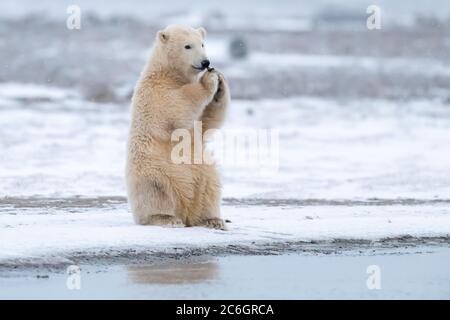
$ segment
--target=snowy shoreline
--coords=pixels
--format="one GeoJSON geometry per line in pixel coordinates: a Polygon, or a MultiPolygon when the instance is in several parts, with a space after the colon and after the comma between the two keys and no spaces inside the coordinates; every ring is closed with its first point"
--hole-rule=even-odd
{"type": "Polygon", "coordinates": [[[91,1],[78,2],[83,11],[82,30],[69,32],[65,23],[67,2],[46,1],[38,5],[29,0],[0,5],[0,57],[5,64],[0,73],[0,268],[22,267],[28,265],[88,262],[147,261],[154,259],[185,259],[196,255],[277,254],[289,252],[333,253],[344,250],[431,244],[448,247],[450,230],[450,116],[450,79],[448,3],[440,0],[424,5],[418,1],[394,3],[383,1],[383,31],[366,31],[366,4],[353,0],[344,11],[328,8],[329,1],[314,3],[291,1],[275,6],[269,1],[234,2],[228,4],[178,1],[170,6],[141,0],[109,6],[91,1]],[[259,175],[258,168],[223,166],[223,217],[231,221],[227,232],[198,228],[170,229],[137,226],[133,222],[125,198],[124,171],[132,89],[145,61],[156,31],[171,22],[202,25],[208,29],[207,49],[213,65],[226,75],[232,91],[232,104],[224,129],[279,130],[279,168],[269,176],[259,175]],[[232,56],[229,44],[238,39],[249,51],[245,59],[232,56]],[[394,25],[388,22],[395,16],[394,25]]]}
{"type": "Polygon", "coordinates": [[[85,262],[146,261],[157,259],[183,258],[202,255],[268,255],[295,252],[334,253],[354,249],[394,248],[403,246],[434,245],[448,246],[450,237],[450,208],[448,201],[418,200],[402,200],[356,201],[340,202],[301,200],[296,204],[291,201],[261,199],[264,203],[258,205],[255,200],[235,199],[225,199],[222,209],[224,218],[230,220],[227,231],[210,230],[205,228],[166,228],[150,226],[137,226],[133,222],[124,198],[117,197],[99,199],[91,198],[42,199],[36,198],[27,201],[23,198],[5,198],[0,201],[0,267],[23,267],[37,265],[58,265],[85,262]],[[272,202],[271,206],[264,202],[272,202]]]}

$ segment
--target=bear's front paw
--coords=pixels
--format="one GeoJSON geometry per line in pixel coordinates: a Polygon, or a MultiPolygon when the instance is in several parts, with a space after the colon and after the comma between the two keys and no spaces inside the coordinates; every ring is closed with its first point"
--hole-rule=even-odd
{"type": "Polygon", "coordinates": [[[218,83],[218,87],[213,100],[216,102],[220,102],[218,101],[222,100],[226,90],[227,90],[226,84],[224,76],[220,73],[218,73],[219,82],[218,83]]]}
{"type": "Polygon", "coordinates": [[[218,72],[212,71],[210,72],[205,72],[201,79],[201,82],[206,89],[207,89],[210,94],[215,94],[217,91],[219,83],[219,77],[217,73],[218,72]]]}
{"type": "Polygon", "coordinates": [[[210,218],[212,219],[208,219],[204,220],[204,225],[208,228],[223,230],[226,230],[225,221],[219,218],[210,218]]]}

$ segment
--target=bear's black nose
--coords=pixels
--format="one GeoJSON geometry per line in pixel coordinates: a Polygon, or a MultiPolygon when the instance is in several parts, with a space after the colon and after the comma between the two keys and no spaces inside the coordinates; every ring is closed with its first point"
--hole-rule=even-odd
{"type": "Polygon", "coordinates": [[[202,67],[205,69],[209,67],[210,63],[210,61],[206,59],[207,60],[203,60],[201,63],[202,67]]]}

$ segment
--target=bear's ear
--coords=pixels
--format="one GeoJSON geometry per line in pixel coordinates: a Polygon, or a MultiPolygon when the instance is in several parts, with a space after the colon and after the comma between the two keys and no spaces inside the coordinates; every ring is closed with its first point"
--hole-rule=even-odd
{"type": "Polygon", "coordinates": [[[207,33],[205,28],[201,27],[196,30],[202,35],[202,38],[205,38],[207,33]]]}
{"type": "Polygon", "coordinates": [[[158,31],[157,36],[158,39],[163,43],[167,42],[169,38],[168,33],[164,31],[160,30],[162,31],[158,31]]]}

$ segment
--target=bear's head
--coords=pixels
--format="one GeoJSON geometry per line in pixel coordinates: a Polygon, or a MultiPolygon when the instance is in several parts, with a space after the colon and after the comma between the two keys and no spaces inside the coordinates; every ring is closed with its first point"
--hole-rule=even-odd
{"type": "Polygon", "coordinates": [[[206,34],[206,30],[202,28],[195,29],[191,27],[174,25],[170,25],[157,33],[155,48],[159,57],[158,59],[162,65],[176,71],[187,79],[192,80],[196,79],[200,72],[206,69],[210,63],[205,51],[204,42],[206,34]]]}

